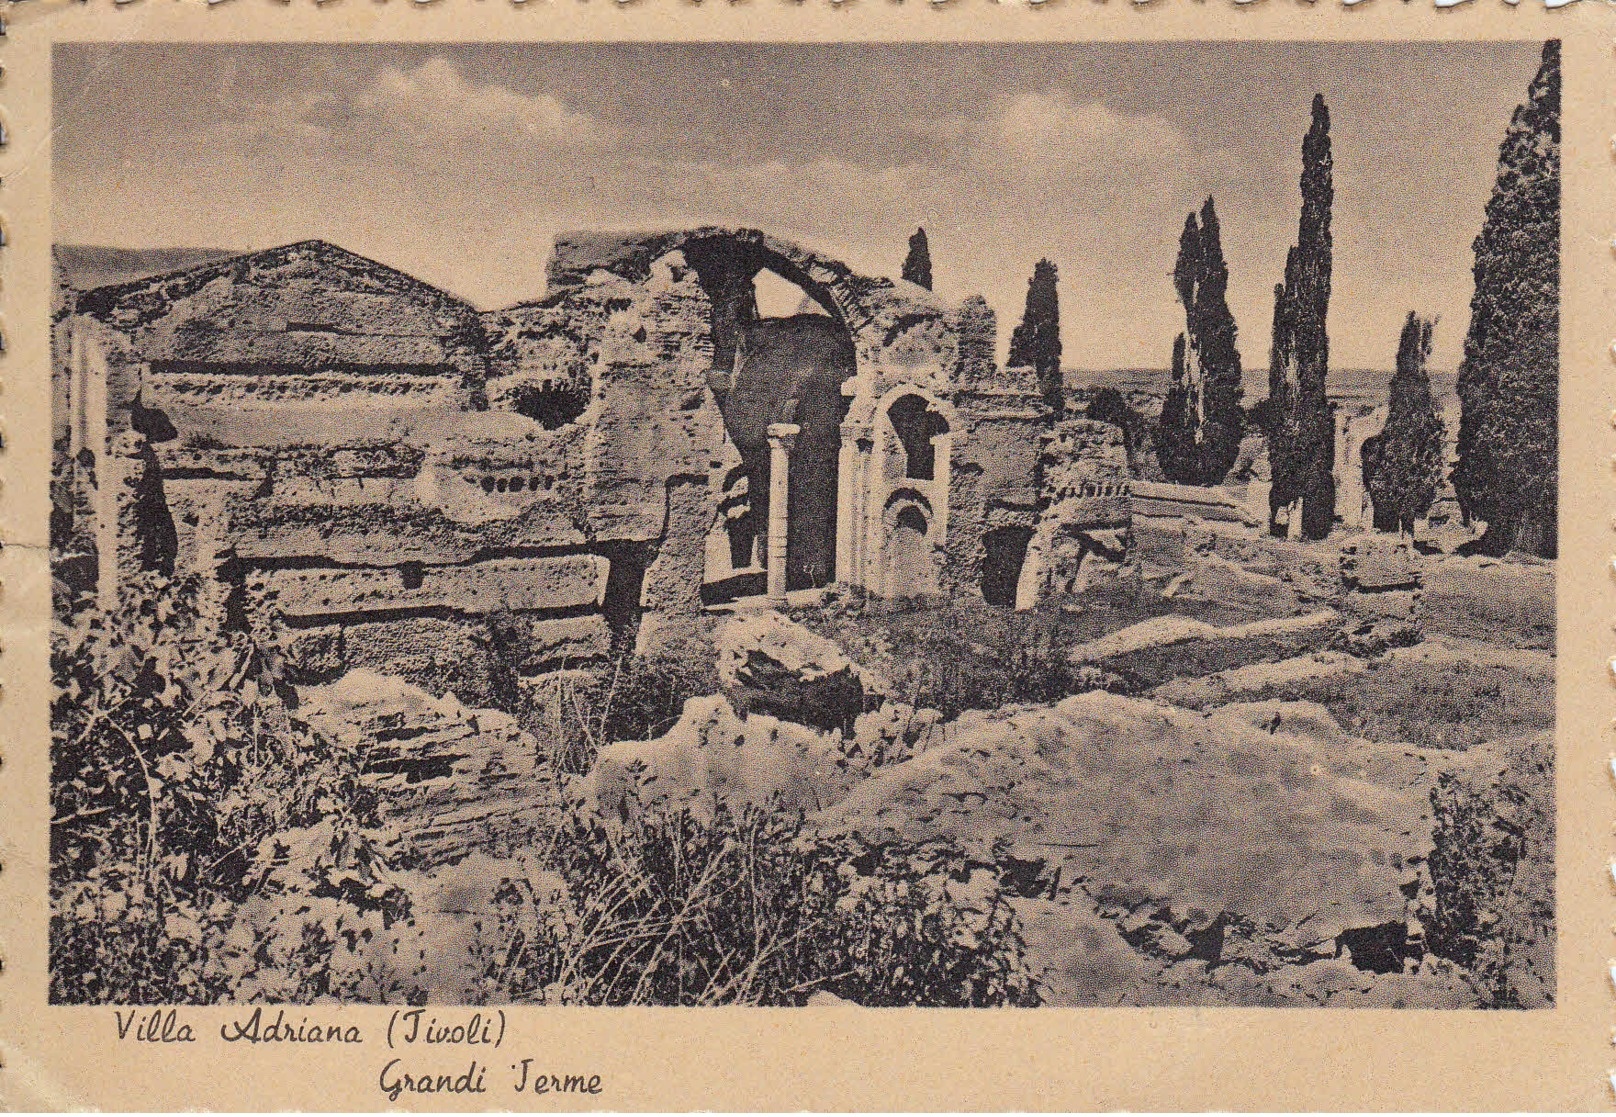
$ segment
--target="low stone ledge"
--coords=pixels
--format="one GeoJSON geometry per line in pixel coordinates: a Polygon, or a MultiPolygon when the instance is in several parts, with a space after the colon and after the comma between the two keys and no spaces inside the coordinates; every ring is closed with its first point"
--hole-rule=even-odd
{"type": "Polygon", "coordinates": [[[592,554],[515,559],[497,559],[460,566],[373,568],[314,568],[266,571],[265,588],[275,597],[277,610],[287,618],[444,608],[470,614],[482,614],[502,610],[522,611],[555,610],[598,606],[603,599],[610,563],[605,557],[592,554]]]}
{"type": "Polygon", "coordinates": [[[1326,609],[1299,616],[1221,627],[1177,616],[1156,617],[1075,648],[1069,655],[1073,665],[1099,667],[1124,679],[1133,687],[1146,688],[1157,686],[1179,676],[1209,674],[1258,661],[1276,661],[1302,655],[1324,648],[1338,633],[1342,617],[1334,610],[1326,609]]]}

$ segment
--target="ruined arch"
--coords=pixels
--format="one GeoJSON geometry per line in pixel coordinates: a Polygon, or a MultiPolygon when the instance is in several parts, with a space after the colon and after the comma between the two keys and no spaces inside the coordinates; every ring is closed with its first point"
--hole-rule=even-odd
{"type": "Polygon", "coordinates": [[[725,434],[748,466],[755,524],[766,523],[770,468],[765,433],[770,424],[803,427],[791,448],[789,509],[810,479],[815,490],[807,515],[790,514],[792,543],[786,562],[792,589],[840,580],[880,592],[885,542],[882,510],[895,483],[921,485],[936,505],[927,527],[934,546],[946,539],[953,430],[960,430],[947,399],[956,362],[955,329],[949,308],[927,290],[889,279],[859,275],[843,263],[755,229],[706,226],[647,234],[579,233],[558,235],[549,268],[550,298],[559,304],[611,276],[634,283],[646,281],[663,258],[674,257],[693,274],[705,303],[708,386],[724,414],[725,434]],[[842,341],[835,378],[815,372],[812,392],[756,390],[748,375],[781,354],[777,330],[797,333],[787,348],[806,337],[835,335],[842,341]],[[886,452],[900,444],[883,408],[910,392],[925,398],[932,428],[924,433],[924,444],[932,449],[931,478],[888,477],[888,468],[916,455],[886,452]],[[800,289],[825,312],[764,319],[758,312],[755,281],[766,270],[800,289]]]}
{"type": "MultiPolygon", "coordinates": [[[[755,542],[765,536],[775,489],[771,482],[776,460],[769,447],[768,430],[781,423],[797,428],[787,457],[785,574],[787,590],[825,586],[837,577],[839,476],[842,422],[849,406],[842,386],[857,375],[856,343],[839,308],[846,303],[807,269],[805,253],[763,237],[697,231],[661,242],[664,256],[677,252],[693,270],[710,304],[712,363],[708,381],[723,417],[725,434],[741,458],[748,481],[745,494],[746,514],[732,519],[730,565],[737,569],[748,552],[748,534],[755,542]],[[760,274],[770,273],[818,304],[815,312],[765,317],[758,312],[755,283],[760,274]]],[[[764,567],[770,562],[766,546],[755,549],[764,567]]]]}
{"type": "Polygon", "coordinates": [[[754,301],[760,319],[784,319],[802,315],[831,316],[831,311],[812,295],[796,284],[782,276],[771,267],[765,266],[753,275],[754,301]]]}
{"type": "MultiPolygon", "coordinates": [[[[941,307],[919,302],[916,293],[899,291],[894,281],[858,276],[844,263],[756,229],[704,226],[695,228],[637,235],[578,233],[558,236],[548,275],[552,296],[585,285],[600,268],[635,282],[644,281],[656,261],[674,252],[683,253],[709,297],[722,304],[721,316],[737,309],[743,314],[752,301],[751,283],[758,271],[767,269],[803,290],[825,308],[861,346],[880,346],[878,321],[893,314],[884,304],[895,301],[899,310],[921,309],[941,314],[941,307]]],[[[723,321],[714,339],[715,368],[728,368],[729,321],[723,321]]]]}
{"type": "Polygon", "coordinates": [[[901,460],[896,470],[906,479],[932,481],[936,479],[936,458],[939,436],[951,433],[951,426],[932,400],[916,392],[909,392],[900,396],[885,408],[883,413],[897,440],[897,457],[901,460]]]}
{"type": "Polygon", "coordinates": [[[866,421],[886,416],[894,405],[906,396],[914,396],[924,401],[928,409],[935,412],[948,430],[942,433],[950,432],[958,426],[957,412],[953,404],[929,388],[915,383],[903,382],[891,387],[870,407],[866,421]]]}

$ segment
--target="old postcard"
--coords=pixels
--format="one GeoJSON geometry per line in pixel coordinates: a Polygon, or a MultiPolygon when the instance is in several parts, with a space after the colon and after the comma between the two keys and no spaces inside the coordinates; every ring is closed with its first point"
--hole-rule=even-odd
{"type": "Polygon", "coordinates": [[[0,597],[0,1101],[10,1107],[272,1109],[1584,1109],[1615,1105],[1611,747],[1612,506],[1616,67],[1608,7],[1238,4],[644,5],[144,3],[13,5],[2,46],[0,597]]]}

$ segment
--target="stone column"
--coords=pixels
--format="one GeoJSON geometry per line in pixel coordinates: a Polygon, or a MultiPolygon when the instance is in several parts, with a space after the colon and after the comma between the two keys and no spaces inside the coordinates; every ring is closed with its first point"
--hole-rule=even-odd
{"type": "Polygon", "coordinates": [[[945,547],[947,539],[952,476],[952,430],[934,436],[931,440],[934,454],[933,510],[934,530],[934,545],[938,548],[945,547]]]}
{"type": "Polygon", "coordinates": [[[98,605],[108,616],[120,616],[126,604],[125,598],[132,590],[131,585],[143,570],[142,551],[141,491],[147,482],[146,439],[136,432],[128,431],[114,437],[97,464],[97,485],[95,515],[95,535],[98,563],[98,605]]]}
{"type": "Polygon", "coordinates": [[[869,424],[845,423],[840,426],[841,448],[838,479],[837,582],[864,587],[864,492],[868,481],[871,441],[869,424]]]}
{"type": "Polygon", "coordinates": [[[767,554],[767,597],[772,604],[784,605],[786,601],[789,473],[789,454],[801,429],[797,424],[777,423],[769,426],[766,431],[770,450],[770,485],[767,554]]]}

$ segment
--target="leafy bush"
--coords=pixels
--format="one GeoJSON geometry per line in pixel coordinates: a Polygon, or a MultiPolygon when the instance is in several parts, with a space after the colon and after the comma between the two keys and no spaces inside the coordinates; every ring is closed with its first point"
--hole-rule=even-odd
{"type": "Polygon", "coordinates": [[[1081,641],[1087,620],[1052,607],[1020,613],[966,601],[943,603],[931,598],[886,602],[855,597],[834,608],[793,611],[793,619],[839,643],[851,658],[879,670],[894,686],[900,700],[919,708],[937,709],[948,720],[969,709],[993,709],[1011,702],[1052,702],[1091,685],[1091,678],[1068,664],[1067,651],[1081,641]]]}
{"type": "Polygon", "coordinates": [[[869,850],[856,838],[818,835],[799,816],[752,808],[735,813],[721,806],[708,815],[630,813],[610,821],[579,809],[563,815],[551,847],[501,862],[477,854],[424,876],[360,863],[343,870],[320,835],[308,839],[320,857],[297,856],[267,877],[261,895],[245,906],[220,949],[238,978],[228,992],[236,998],[288,1002],[325,1001],[630,1005],[802,1004],[818,991],[870,1005],[1030,1005],[1038,1002],[1015,913],[1000,895],[996,872],[967,864],[962,854],[940,843],[869,850]],[[320,881],[345,881],[346,897],[320,881]]]}
{"type": "Polygon", "coordinates": [[[1502,745],[1502,763],[1442,773],[1431,793],[1434,821],[1430,869],[1435,895],[1435,910],[1429,938],[1432,951],[1467,968],[1486,1008],[1536,1008],[1555,1003],[1554,818],[1554,747],[1551,733],[1534,738],[1502,745]]]}
{"type": "Polygon", "coordinates": [[[1137,622],[1161,615],[1183,615],[1222,625],[1250,618],[1250,612],[1190,596],[1166,597],[1159,587],[1129,578],[1089,587],[1078,600],[1048,603],[1033,610],[1015,612],[963,596],[951,600],[925,599],[891,602],[850,594],[825,606],[792,610],[791,618],[838,643],[851,658],[879,671],[897,686],[898,698],[917,707],[936,709],[948,720],[971,708],[989,710],[1016,703],[1047,703],[1106,684],[1097,671],[1069,663],[1071,649],[1137,622]]]}
{"type": "MultiPolygon", "coordinates": [[[[601,819],[579,807],[558,811],[553,845],[507,862],[478,854],[426,873],[381,827],[375,796],[360,779],[359,756],[338,749],[302,721],[273,661],[240,635],[211,635],[195,626],[197,584],[153,577],[114,626],[89,607],[61,616],[54,647],[51,999],[71,1003],[546,1001],[606,1004],[800,1003],[821,990],[869,1004],[1023,1004],[1036,1002],[1015,917],[986,870],[969,871],[959,853],[940,846],[868,849],[854,838],[817,836],[795,815],[756,810],[601,819]],[[487,901],[468,916],[467,896],[487,901]]],[[[624,657],[607,676],[581,683],[566,723],[583,761],[601,741],[662,733],[712,670],[711,656],[624,657]]]]}
{"type": "Polygon", "coordinates": [[[198,585],[153,576],[126,597],[130,608],[113,624],[91,608],[60,617],[53,644],[51,886],[52,998],[59,1001],[189,1002],[214,1000],[227,989],[231,977],[213,967],[213,947],[226,934],[234,909],[254,886],[262,844],[272,836],[324,820],[350,840],[376,821],[374,805],[358,784],[355,758],[342,756],[295,717],[272,664],[243,637],[200,634],[193,625],[198,585]]]}

